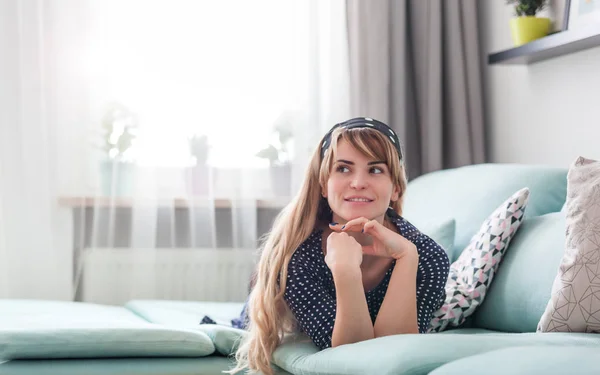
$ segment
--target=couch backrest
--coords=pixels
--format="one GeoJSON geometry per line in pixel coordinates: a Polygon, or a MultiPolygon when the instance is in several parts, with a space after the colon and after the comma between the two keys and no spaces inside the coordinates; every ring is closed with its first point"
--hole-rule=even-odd
{"type": "Polygon", "coordinates": [[[544,312],[550,298],[553,283],[558,271],[561,260],[564,253],[566,237],[564,212],[558,212],[532,218],[526,218],[521,225],[507,250],[482,304],[476,311],[473,318],[473,323],[476,327],[508,332],[535,332],[539,321],[544,312]]]}
{"type": "Polygon", "coordinates": [[[480,164],[430,173],[419,177],[409,182],[405,198],[403,216],[418,228],[435,226],[453,218],[456,222],[456,231],[454,245],[451,251],[451,261],[456,260],[487,217],[504,201],[521,188],[528,187],[531,193],[525,217],[533,217],[561,210],[566,198],[566,179],[567,169],[544,166],[509,164],[480,164]]]}

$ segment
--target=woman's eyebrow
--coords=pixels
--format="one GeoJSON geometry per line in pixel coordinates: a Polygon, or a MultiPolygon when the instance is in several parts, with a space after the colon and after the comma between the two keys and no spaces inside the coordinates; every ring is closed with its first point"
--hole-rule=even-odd
{"type": "MultiPolygon", "coordinates": [[[[351,161],[342,159],[339,159],[335,162],[338,163],[343,163],[351,165],[354,165],[355,163],[351,161]]],[[[368,165],[385,164],[385,162],[383,161],[371,161],[373,162],[368,162],[368,165]]]]}

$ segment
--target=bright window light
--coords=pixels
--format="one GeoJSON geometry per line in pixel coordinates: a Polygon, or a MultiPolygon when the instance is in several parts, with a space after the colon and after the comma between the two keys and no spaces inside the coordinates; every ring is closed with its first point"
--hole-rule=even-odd
{"type": "Polygon", "coordinates": [[[121,103],[137,114],[140,126],[139,136],[130,152],[139,165],[166,166],[187,166],[193,161],[188,152],[187,139],[193,135],[207,135],[211,146],[208,163],[217,167],[259,167],[267,165],[267,161],[254,156],[271,137],[274,122],[283,112],[294,109],[297,70],[298,47],[294,42],[300,23],[294,20],[294,2],[290,0],[235,1],[231,0],[178,0],[172,1],[105,0],[94,2],[95,25],[90,60],[92,86],[104,101],[121,103]]]}

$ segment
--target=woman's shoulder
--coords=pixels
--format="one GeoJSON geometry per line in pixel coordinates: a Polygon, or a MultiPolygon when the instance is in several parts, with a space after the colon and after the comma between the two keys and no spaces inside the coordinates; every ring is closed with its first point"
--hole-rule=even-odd
{"type": "Polygon", "coordinates": [[[298,262],[302,262],[306,261],[311,260],[317,256],[322,254],[322,239],[323,229],[315,228],[311,233],[298,247],[294,252],[292,256],[292,261],[298,262]]]}
{"type": "Polygon", "coordinates": [[[420,238],[422,234],[417,227],[416,227],[402,216],[390,208],[387,212],[387,215],[391,222],[395,225],[398,232],[404,237],[413,242],[420,238]]]}
{"type": "Polygon", "coordinates": [[[327,268],[325,263],[322,248],[322,239],[323,229],[315,229],[302,243],[294,252],[288,265],[288,273],[289,277],[309,274],[313,277],[323,278],[327,268]]]}
{"type": "Polygon", "coordinates": [[[397,228],[399,233],[417,246],[418,251],[421,255],[420,262],[428,259],[434,259],[443,258],[445,261],[448,257],[446,251],[436,242],[427,235],[419,230],[418,228],[396,212],[388,214],[397,228]]]}

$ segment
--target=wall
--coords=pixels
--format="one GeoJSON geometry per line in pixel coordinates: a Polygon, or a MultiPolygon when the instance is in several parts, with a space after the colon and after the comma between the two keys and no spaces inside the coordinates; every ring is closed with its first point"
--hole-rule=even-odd
{"type": "MultiPolygon", "coordinates": [[[[488,151],[492,162],[505,162],[534,163],[567,167],[578,155],[600,159],[600,47],[555,58],[531,65],[483,65],[486,112],[486,123],[488,127],[488,151]]],[[[508,20],[512,17],[512,9],[502,1],[479,0],[479,25],[481,32],[481,47],[486,62],[488,54],[511,48],[512,44],[508,20]]]]}

